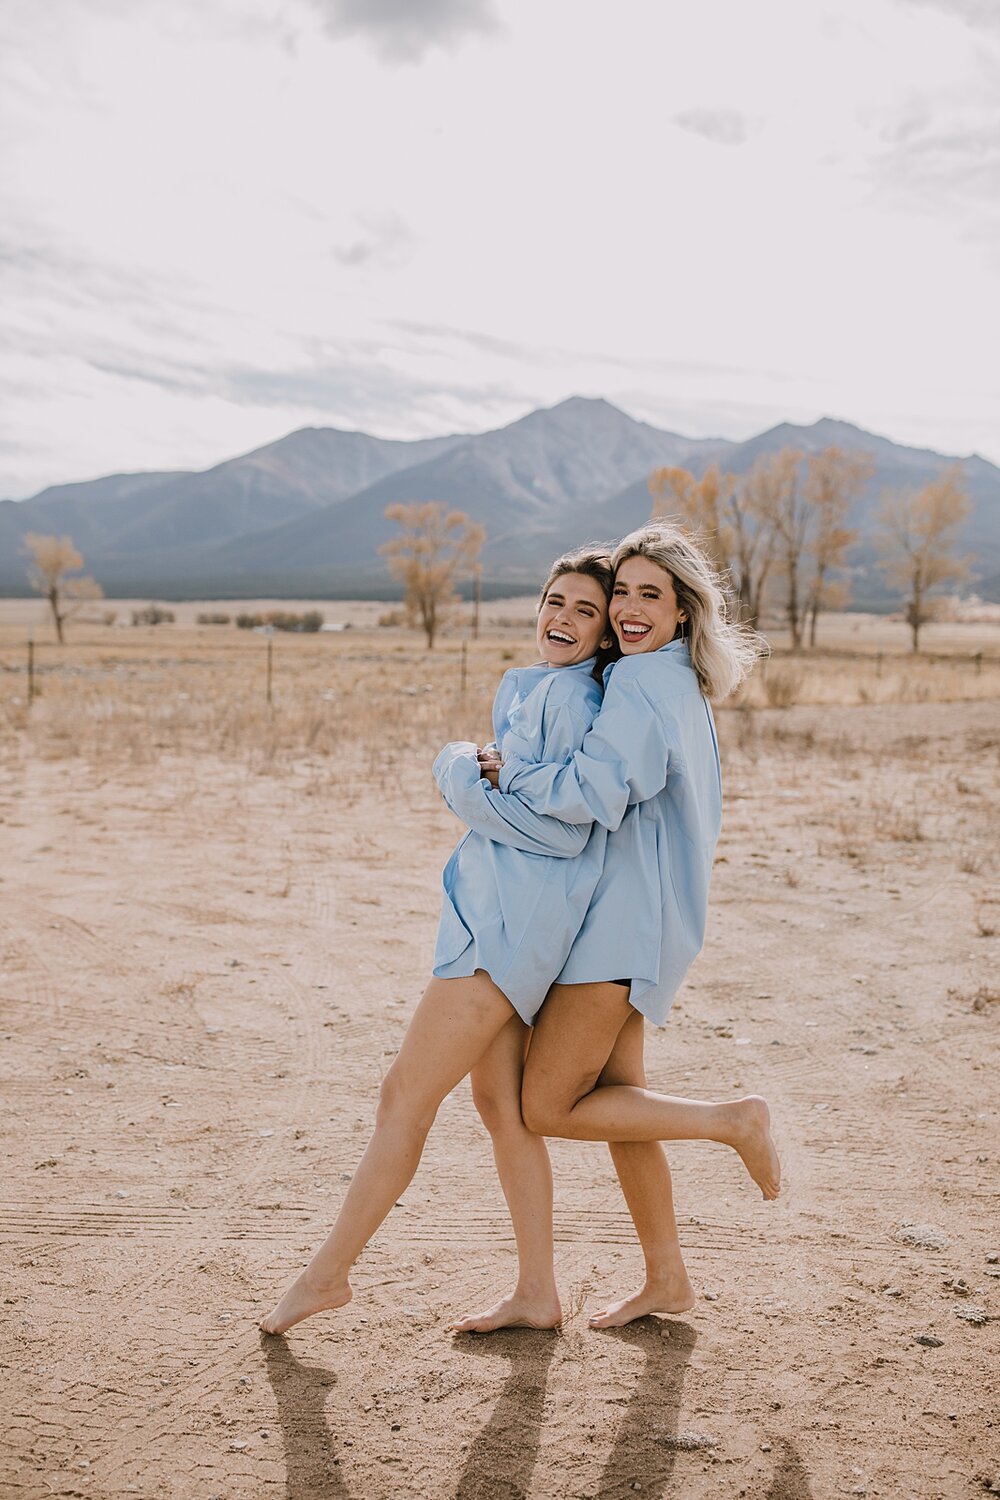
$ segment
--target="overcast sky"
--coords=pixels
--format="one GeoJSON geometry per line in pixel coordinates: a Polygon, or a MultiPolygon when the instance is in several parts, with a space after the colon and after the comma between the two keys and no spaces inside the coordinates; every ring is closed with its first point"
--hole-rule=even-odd
{"type": "Polygon", "coordinates": [[[489,428],[572,394],[603,395],[636,416],[685,434],[743,438],[779,421],[838,416],[903,442],[1000,459],[1000,3],[995,0],[437,0],[0,0],[0,497],[21,498],[50,483],[133,469],[203,467],[307,425],[338,425],[398,438],[489,428]]]}

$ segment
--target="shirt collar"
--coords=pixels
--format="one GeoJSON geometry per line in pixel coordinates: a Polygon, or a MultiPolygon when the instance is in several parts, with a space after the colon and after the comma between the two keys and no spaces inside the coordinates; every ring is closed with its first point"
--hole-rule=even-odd
{"type": "MultiPolygon", "coordinates": [[[[645,653],[637,653],[637,656],[670,653],[676,655],[683,664],[690,665],[690,653],[687,640],[682,637],[678,637],[659,648],[655,652],[645,653]]],[[[609,675],[620,660],[635,660],[634,656],[626,658],[622,657],[611,663],[604,670],[603,677],[606,685],[609,675]]]]}
{"type": "Polygon", "coordinates": [[[591,674],[597,660],[596,655],[567,667],[553,667],[543,662],[533,664],[529,667],[514,669],[519,679],[526,677],[536,677],[540,678],[552,672],[577,672],[587,674],[591,674]]]}

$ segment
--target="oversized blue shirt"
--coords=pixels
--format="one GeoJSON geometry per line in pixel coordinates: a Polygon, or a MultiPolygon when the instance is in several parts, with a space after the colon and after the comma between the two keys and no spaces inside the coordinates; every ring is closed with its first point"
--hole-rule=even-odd
{"type": "Polygon", "coordinates": [[[557,979],[564,984],[631,979],[630,1003],[655,1023],[662,1024],[684,975],[703,944],[711,869],[721,821],[721,782],[718,746],[712,714],[691,664],[686,642],[676,640],[653,652],[623,658],[607,671],[604,704],[579,750],[567,761],[546,763],[512,732],[507,736],[496,803],[509,810],[512,804],[575,825],[597,824],[609,830],[603,870],[585,919],[557,979]]]}
{"type": "MultiPolygon", "coordinates": [[[[481,777],[474,743],[460,742],[447,745],[436,759],[433,772],[446,803],[470,829],[449,860],[443,875],[443,899],[433,972],[443,978],[470,976],[476,969],[485,969],[524,1020],[531,1025],[553,980],[559,975],[582,924],[602,870],[606,830],[595,825],[539,815],[513,798],[503,798],[481,777]]],[[[572,667],[537,666],[505,672],[493,706],[494,737],[503,756],[516,744],[517,752],[556,766],[565,765],[582,744],[601,702],[602,689],[592,676],[594,658],[572,667]]]]}

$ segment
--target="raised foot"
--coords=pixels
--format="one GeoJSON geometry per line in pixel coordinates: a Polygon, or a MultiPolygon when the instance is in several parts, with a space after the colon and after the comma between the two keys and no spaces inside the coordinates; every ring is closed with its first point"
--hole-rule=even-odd
{"type": "Polygon", "coordinates": [[[260,1321],[259,1326],[263,1332],[270,1334],[281,1334],[306,1318],[318,1312],[338,1308],[347,1304],[353,1295],[351,1287],[346,1280],[335,1284],[321,1284],[312,1279],[307,1267],[286,1292],[274,1309],[260,1321]]]}
{"type": "Polygon", "coordinates": [[[648,1280],[640,1290],[610,1305],[600,1313],[591,1316],[588,1321],[591,1328],[614,1328],[651,1314],[678,1315],[695,1307],[696,1297],[693,1287],[685,1272],[662,1280],[648,1280]]]}
{"type": "Polygon", "coordinates": [[[760,1188],[764,1200],[775,1200],[780,1194],[780,1163],[770,1129],[770,1114],[766,1101],[759,1096],[752,1095],[735,1102],[731,1107],[735,1124],[732,1143],[742,1159],[750,1175],[760,1188]]]}
{"type": "Polygon", "coordinates": [[[484,1311],[462,1318],[451,1325],[453,1331],[460,1333],[487,1333],[506,1328],[553,1329],[562,1325],[562,1311],[558,1296],[554,1291],[550,1294],[533,1296],[516,1291],[484,1311]]]}

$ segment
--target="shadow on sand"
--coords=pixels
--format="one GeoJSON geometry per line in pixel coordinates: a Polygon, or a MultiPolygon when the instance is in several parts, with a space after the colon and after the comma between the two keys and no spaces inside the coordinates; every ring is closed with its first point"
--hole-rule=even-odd
{"type": "Polygon", "coordinates": [[[812,1494],[808,1479],[808,1475],[797,1450],[791,1442],[785,1439],[778,1439],[777,1466],[765,1500],[811,1500],[812,1494]]]}
{"type": "Polygon", "coordinates": [[[641,1350],[646,1356],[595,1493],[600,1498],[631,1494],[636,1482],[645,1494],[661,1495],[673,1472],[678,1452],[691,1447],[691,1437],[678,1432],[683,1379],[697,1339],[695,1328],[681,1321],[662,1322],[649,1316],[619,1329],[604,1330],[601,1337],[613,1338],[641,1350]]]}
{"type": "Polygon", "coordinates": [[[469,1334],[455,1341],[462,1352],[493,1359],[499,1356],[510,1361],[510,1372],[491,1417],[472,1445],[454,1493],[454,1500],[496,1500],[500,1497],[526,1497],[539,1448],[548,1370],[560,1339],[557,1331],[524,1329],[493,1333],[485,1340],[469,1334]]]}
{"type": "Polygon", "coordinates": [[[324,1407],[337,1379],[335,1373],[325,1367],[306,1363],[296,1358],[283,1338],[261,1334],[261,1345],[268,1378],[275,1396],[284,1450],[286,1479],[285,1500],[349,1500],[350,1493],[341,1475],[336,1440],[328,1425],[324,1407]]]}

